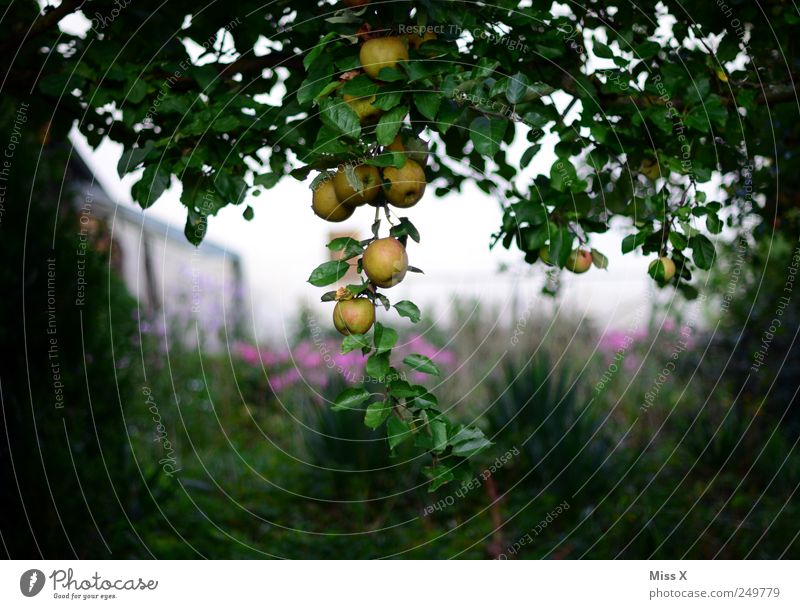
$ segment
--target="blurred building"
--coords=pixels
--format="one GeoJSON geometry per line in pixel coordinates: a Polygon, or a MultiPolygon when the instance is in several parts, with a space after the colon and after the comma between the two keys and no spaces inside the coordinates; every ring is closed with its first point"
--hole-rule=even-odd
{"type": "Polygon", "coordinates": [[[203,330],[203,339],[208,347],[219,345],[221,334],[240,334],[244,318],[244,281],[240,256],[206,238],[198,248],[189,243],[181,230],[128,205],[115,203],[98,182],[94,174],[78,153],[74,151],[66,175],[76,195],[75,210],[78,215],[80,243],[89,243],[94,248],[108,253],[110,265],[124,281],[130,291],[140,301],[142,318],[174,326],[183,326],[188,330],[196,326],[203,330]]]}

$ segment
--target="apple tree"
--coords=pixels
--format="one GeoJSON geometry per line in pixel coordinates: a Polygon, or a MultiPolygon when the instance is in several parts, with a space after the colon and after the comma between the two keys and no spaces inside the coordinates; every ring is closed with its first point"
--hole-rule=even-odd
{"type": "Polygon", "coordinates": [[[690,299],[698,295],[697,273],[713,267],[719,241],[741,232],[750,240],[768,240],[776,228],[793,238],[800,232],[800,195],[797,9],[783,0],[725,1],[688,4],[670,0],[632,2],[452,1],[286,1],[195,4],[177,1],[67,0],[41,8],[38,2],[18,0],[4,12],[3,117],[9,127],[20,104],[26,104],[43,141],[58,142],[75,126],[94,147],[108,138],[125,146],[118,174],[137,173],[132,196],[147,209],[175,182],[181,185],[188,240],[199,244],[212,217],[227,205],[241,206],[244,220],[268,211],[269,190],[282,180],[312,180],[314,214],[338,222],[356,213],[374,213],[373,235],[367,240],[338,239],[327,245],[342,256],[313,270],[308,281],[322,289],[337,283],[353,265],[363,279],[321,295],[332,303],[335,326],[344,334],[343,351],[358,349],[369,355],[367,371],[383,388],[349,387],[332,407],[364,409],[366,425],[386,428],[391,450],[406,440],[431,457],[426,472],[434,488],[464,473],[471,458],[491,443],[476,426],[456,425],[427,388],[400,380],[401,368],[437,374],[436,364],[419,355],[392,360],[397,331],[375,317],[376,308],[416,322],[421,312],[411,301],[392,302],[390,288],[415,270],[404,253],[407,240],[423,241],[413,223],[413,206],[471,182],[503,203],[503,223],[487,236],[487,245],[518,249],[527,262],[577,272],[607,265],[606,256],[592,248],[592,235],[622,227],[621,252],[651,255],[650,274],[663,287],[671,286],[690,299]],[[71,35],[64,27],[72,13],[82,13],[91,26],[71,35]],[[555,162],[542,167],[537,152],[554,144],[555,162]],[[520,171],[534,165],[533,180],[521,182],[520,171]]]}

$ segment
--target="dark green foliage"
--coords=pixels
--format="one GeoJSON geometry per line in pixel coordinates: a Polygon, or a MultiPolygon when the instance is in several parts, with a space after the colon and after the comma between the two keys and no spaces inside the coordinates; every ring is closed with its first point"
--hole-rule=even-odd
{"type": "Polygon", "coordinates": [[[155,469],[135,464],[129,448],[124,411],[140,404],[132,365],[136,304],[109,266],[108,258],[91,247],[81,250],[81,227],[71,205],[72,192],[67,184],[60,208],[45,203],[59,200],[58,184],[47,172],[55,155],[62,163],[65,157],[57,150],[45,150],[44,173],[36,183],[29,182],[33,160],[27,152],[36,150],[29,132],[14,159],[12,179],[5,194],[5,211],[2,218],[0,246],[4,262],[0,270],[5,291],[0,303],[0,341],[4,352],[1,368],[3,424],[0,473],[5,503],[0,521],[5,547],[14,559],[45,556],[110,558],[112,553],[148,555],[127,519],[137,520],[153,509],[153,502],[144,491],[143,479],[152,476],[155,469]]]}
{"type": "MultiPolygon", "coordinates": [[[[760,219],[755,235],[768,235],[779,215],[782,230],[798,235],[798,156],[791,153],[798,138],[793,37],[797,16],[789,5],[770,1],[765,13],[756,3],[702,3],[687,18],[680,3],[666,2],[666,9],[677,18],[669,45],[654,34],[664,19],[654,2],[575,6],[570,16],[552,16],[551,3],[537,0],[521,11],[515,1],[486,6],[459,2],[374,3],[358,13],[315,2],[238,3],[234,15],[228,6],[213,5],[188,20],[185,3],[130,2],[122,11],[110,0],[92,2],[92,27],[83,39],[56,30],[57,15],[41,18],[36,33],[25,40],[21,31],[35,18],[34,2],[14,2],[5,18],[12,33],[2,45],[17,52],[4,91],[11,105],[30,100],[29,90],[36,90],[39,103],[59,108],[49,127],[53,138],[62,138],[74,121],[93,146],[108,137],[126,147],[119,174],[146,168],[132,193],[145,208],[157,200],[173,175],[183,183],[187,238],[196,243],[204,237],[208,219],[226,205],[242,205],[245,193],[272,187],[286,174],[299,177],[374,153],[376,144],[390,140],[384,124],[361,126],[341,95],[377,95],[376,106],[399,120],[407,107],[410,129],[434,135],[430,169],[440,192],[458,191],[467,179],[507,201],[505,221],[493,238],[509,248],[514,242],[529,262],[537,261],[539,248],[607,231],[610,216],[627,217],[630,234],[622,250],[670,254],[683,270],[673,282],[686,285],[695,269],[709,269],[714,257],[714,238],[726,223],[739,227],[748,216],[760,219]],[[378,83],[363,76],[343,83],[341,75],[360,67],[355,34],[364,22],[399,35],[421,25],[434,27],[438,38],[410,52],[410,61],[382,74],[378,83]],[[531,145],[520,163],[527,166],[546,133],[557,136],[556,162],[528,185],[511,185],[518,171],[507,154],[509,144],[526,136],[531,145]],[[711,201],[695,187],[709,182],[716,171],[727,178],[723,201],[711,201]],[[203,48],[203,66],[193,65],[175,33],[203,48]],[[289,92],[280,100],[268,102],[258,96],[276,90],[280,84],[289,92]],[[253,50],[260,35],[285,51],[253,50]],[[561,93],[572,113],[559,112],[551,99],[561,93]],[[226,44],[239,56],[232,64],[218,54],[226,44]],[[751,193],[764,193],[767,205],[753,206],[751,193]],[[59,49],[71,51],[50,53],[58,35],[59,49]],[[773,186],[781,174],[780,197],[773,186]],[[488,158],[497,166],[488,176],[488,158]],[[445,156],[465,162],[443,163],[445,156]],[[776,52],[789,63],[773,60],[776,52]]],[[[78,7],[69,1],[59,8],[65,15],[78,7]]],[[[685,296],[695,297],[695,288],[683,287],[685,296]]],[[[553,259],[563,267],[567,254],[553,259]]],[[[245,214],[261,213],[254,205],[245,214]]]]}
{"type": "Polygon", "coordinates": [[[489,434],[499,445],[501,451],[513,446],[522,452],[519,462],[515,461],[512,469],[517,473],[514,481],[536,489],[567,498],[580,490],[590,496],[608,488],[609,482],[616,479],[622,460],[619,455],[615,455],[610,431],[613,427],[601,402],[582,395],[583,384],[566,370],[553,368],[545,358],[538,358],[521,366],[506,363],[502,373],[490,385],[493,402],[486,415],[490,425],[489,434]]]}

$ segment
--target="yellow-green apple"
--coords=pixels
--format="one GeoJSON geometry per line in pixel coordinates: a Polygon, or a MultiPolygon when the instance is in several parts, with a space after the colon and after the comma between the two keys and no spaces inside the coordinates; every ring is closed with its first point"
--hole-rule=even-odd
{"type": "Polygon", "coordinates": [[[567,259],[566,268],[571,271],[577,274],[580,274],[588,271],[592,264],[592,256],[591,252],[578,248],[572,251],[567,259]]]}
{"type": "Polygon", "coordinates": [[[383,186],[386,197],[391,204],[400,208],[407,208],[416,204],[424,194],[426,186],[426,180],[424,171],[420,165],[411,159],[407,159],[405,163],[401,168],[387,167],[383,169],[384,182],[383,186]]]}
{"type": "Polygon", "coordinates": [[[317,187],[312,196],[312,209],[317,216],[331,222],[341,222],[349,218],[354,213],[354,208],[340,203],[336,195],[332,180],[328,179],[317,187]]]}
{"type": "Polygon", "coordinates": [[[365,334],[372,326],[375,320],[375,308],[373,303],[369,299],[361,297],[348,300],[343,300],[336,303],[333,313],[333,319],[334,325],[339,332],[345,335],[356,334],[365,334]]]}
{"type": "Polygon", "coordinates": [[[376,79],[383,68],[396,68],[398,61],[408,60],[408,50],[406,45],[406,41],[398,37],[385,37],[381,38],[373,38],[363,43],[360,50],[359,57],[362,67],[370,78],[376,79]]]}
{"type": "Polygon", "coordinates": [[[408,258],[406,249],[394,236],[376,240],[369,244],[364,253],[362,261],[363,268],[372,283],[381,288],[389,288],[401,282],[407,273],[408,267],[408,258]]]}
{"type": "Polygon", "coordinates": [[[381,179],[377,168],[367,165],[360,165],[354,168],[355,173],[361,181],[362,189],[358,191],[355,190],[347,178],[346,172],[344,168],[339,169],[333,179],[333,185],[339,201],[348,206],[355,207],[373,201],[380,191],[381,187],[381,179]]]}

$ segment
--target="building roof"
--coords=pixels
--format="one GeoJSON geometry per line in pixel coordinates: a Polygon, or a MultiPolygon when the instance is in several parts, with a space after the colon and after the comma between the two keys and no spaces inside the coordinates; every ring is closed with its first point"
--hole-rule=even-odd
{"type": "Polygon", "coordinates": [[[82,199],[78,200],[78,205],[89,199],[110,217],[123,220],[132,224],[141,226],[146,233],[168,239],[178,245],[183,246],[190,250],[198,249],[205,255],[217,257],[226,257],[236,264],[240,258],[239,254],[206,238],[197,249],[189,242],[181,229],[146,215],[145,210],[114,202],[96,178],[92,171],[78,152],[74,148],[70,161],[69,171],[77,182],[83,183],[80,189],[82,199]]]}

